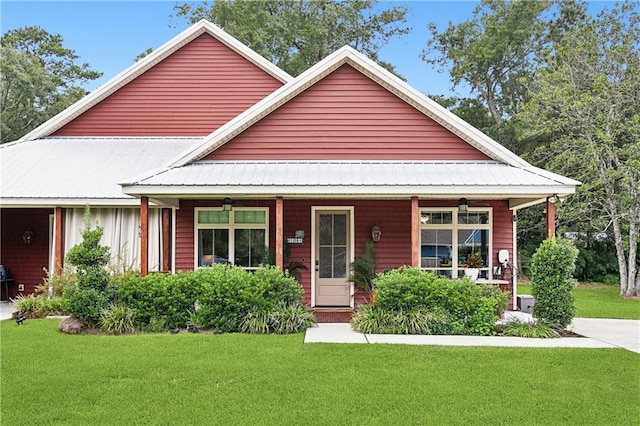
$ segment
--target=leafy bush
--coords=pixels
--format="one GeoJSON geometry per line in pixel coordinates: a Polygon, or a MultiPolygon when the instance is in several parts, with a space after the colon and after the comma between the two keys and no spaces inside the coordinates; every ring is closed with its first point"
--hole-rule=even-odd
{"type": "Polygon", "coordinates": [[[252,273],[241,268],[223,264],[217,264],[209,268],[202,268],[195,272],[199,280],[209,284],[209,292],[199,299],[201,306],[201,316],[204,328],[212,328],[227,332],[240,330],[245,316],[250,312],[270,312],[283,305],[290,306],[302,303],[302,289],[294,278],[274,267],[264,266],[252,273]]]}
{"type": "Polygon", "coordinates": [[[92,327],[99,325],[102,310],[107,309],[111,303],[114,293],[113,288],[107,288],[103,290],[99,290],[94,288],[82,288],[77,285],[66,287],[64,291],[64,306],[67,312],[74,317],[80,320],[87,326],[92,327]]]}
{"type": "Polygon", "coordinates": [[[121,305],[111,304],[107,309],[103,309],[100,316],[100,321],[99,321],[101,329],[109,334],[124,334],[134,332],[133,314],[132,310],[125,306],[121,305]]]}
{"type": "Polygon", "coordinates": [[[401,312],[431,311],[438,308],[450,314],[452,329],[465,334],[477,334],[481,335],[492,334],[499,315],[506,307],[508,296],[496,288],[479,286],[467,279],[452,280],[441,276],[437,276],[430,272],[424,272],[417,268],[403,267],[382,273],[376,277],[375,282],[377,299],[375,305],[379,307],[384,311],[401,312]]]}
{"type": "Polygon", "coordinates": [[[55,297],[53,299],[43,295],[32,294],[28,296],[18,296],[15,301],[16,308],[23,313],[43,317],[50,315],[63,315],[67,313],[63,299],[55,297]]]}
{"type": "Polygon", "coordinates": [[[578,251],[570,240],[560,238],[552,238],[544,241],[533,256],[531,267],[532,293],[535,298],[536,302],[533,308],[533,316],[544,322],[557,325],[564,328],[570,324],[575,314],[574,300],[571,290],[576,286],[576,281],[572,278],[578,251]]]}
{"type": "Polygon", "coordinates": [[[284,306],[288,308],[300,304],[302,300],[302,289],[294,278],[273,267],[262,267],[252,273],[243,269],[224,264],[216,264],[211,267],[201,268],[194,272],[180,272],[176,274],[150,274],[145,277],[133,275],[125,275],[121,281],[116,283],[118,302],[132,308],[135,326],[140,329],[157,329],[162,321],[166,328],[178,328],[197,323],[197,328],[214,329],[227,332],[240,330],[241,325],[249,312],[271,312],[284,306]]]}
{"type": "Polygon", "coordinates": [[[189,312],[194,310],[195,303],[206,293],[209,286],[203,281],[199,281],[194,272],[179,272],[175,274],[155,273],[142,277],[135,275],[123,275],[121,280],[116,283],[116,298],[119,304],[128,306],[133,312],[133,317],[136,328],[158,330],[160,323],[164,323],[164,328],[178,328],[186,326],[190,318],[189,312]]]}
{"type": "Polygon", "coordinates": [[[454,334],[456,329],[452,323],[450,315],[442,309],[436,308],[432,310],[398,311],[385,310],[377,305],[362,305],[354,314],[351,322],[352,326],[356,331],[368,334],[421,334],[425,335],[434,334],[454,334]]]}
{"type": "Polygon", "coordinates": [[[559,337],[559,333],[549,325],[543,322],[531,322],[516,320],[507,322],[504,326],[503,332],[502,334],[506,336],[510,336],[532,338],[552,338],[559,337]]]}

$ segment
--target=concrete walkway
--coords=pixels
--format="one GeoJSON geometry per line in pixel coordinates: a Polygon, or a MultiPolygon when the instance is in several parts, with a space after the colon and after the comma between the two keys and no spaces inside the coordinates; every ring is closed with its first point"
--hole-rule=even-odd
{"type": "MultiPolygon", "coordinates": [[[[377,334],[364,334],[355,332],[349,324],[320,324],[316,327],[308,329],[305,335],[304,343],[357,343],[361,344],[372,343],[423,345],[476,346],[525,347],[557,347],[580,348],[621,348],[640,353],[640,320],[587,319],[575,318],[570,329],[584,337],[570,337],[547,339],[542,339],[496,336],[449,336],[399,335],[377,334]]],[[[508,311],[505,320],[514,319],[534,320],[529,315],[518,312],[508,311]]]]}

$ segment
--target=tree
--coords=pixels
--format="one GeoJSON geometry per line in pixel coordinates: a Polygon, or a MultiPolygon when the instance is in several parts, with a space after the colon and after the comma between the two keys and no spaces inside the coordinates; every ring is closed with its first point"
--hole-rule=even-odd
{"type": "Polygon", "coordinates": [[[82,85],[99,77],[103,74],[92,70],[87,63],[77,64],[78,55],[74,51],[63,46],[63,38],[57,34],[51,34],[38,27],[25,27],[6,32],[0,39],[1,52],[0,61],[1,70],[0,79],[0,120],[2,124],[0,139],[2,143],[18,139],[32,129],[61,111],[87,94],[82,85]]]}
{"type": "Polygon", "coordinates": [[[556,2],[552,0],[531,1],[513,0],[483,0],[474,10],[473,19],[456,24],[450,23],[443,32],[439,32],[435,23],[430,23],[428,27],[432,36],[421,56],[424,61],[447,70],[452,77],[453,89],[464,82],[471,86],[471,92],[477,94],[495,122],[497,128],[493,130],[494,137],[503,133],[500,129],[517,110],[520,103],[526,98],[528,78],[532,75],[551,42],[559,37],[576,23],[585,19],[585,6],[575,1],[564,1],[556,2]]]}
{"type": "Polygon", "coordinates": [[[344,45],[349,45],[363,53],[389,70],[393,71],[393,65],[379,61],[378,52],[392,37],[408,34],[410,28],[400,26],[405,22],[406,8],[397,6],[382,10],[374,9],[377,0],[303,0],[297,1],[281,0],[248,1],[230,0],[216,0],[211,5],[207,2],[194,8],[190,3],[175,6],[176,16],[188,18],[192,23],[204,18],[213,22],[261,55],[295,77],[344,45]]]}
{"type": "Polygon", "coordinates": [[[626,296],[637,296],[640,285],[638,274],[638,235],[640,231],[640,78],[640,15],[637,3],[630,2],[610,11],[606,9],[590,22],[571,31],[557,44],[548,61],[548,66],[540,70],[530,98],[518,116],[523,137],[545,140],[545,144],[537,149],[535,158],[555,171],[577,178],[583,182],[576,195],[560,207],[559,214],[572,215],[571,219],[590,223],[593,231],[613,230],[619,270],[620,294],[626,296]]]}

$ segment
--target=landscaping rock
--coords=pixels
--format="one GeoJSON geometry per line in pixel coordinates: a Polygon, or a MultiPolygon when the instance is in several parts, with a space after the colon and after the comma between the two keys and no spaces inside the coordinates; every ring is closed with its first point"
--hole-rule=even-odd
{"type": "Polygon", "coordinates": [[[70,334],[79,334],[83,332],[84,328],[82,321],[74,317],[69,317],[63,320],[62,320],[59,326],[60,331],[70,334]]]}

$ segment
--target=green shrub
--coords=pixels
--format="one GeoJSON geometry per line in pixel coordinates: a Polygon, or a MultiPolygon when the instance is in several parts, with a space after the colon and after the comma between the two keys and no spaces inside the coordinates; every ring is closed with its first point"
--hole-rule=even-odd
{"type": "Polygon", "coordinates": [[[200,300],[201,310],[200,314],[205,328],[212,328],[227,332],[240,330],[246,315],[250,312],[270,312],[283,305],[288,306],[296,305],[302,303],[302,289],[294,278],[274,267],[266,266],[260,268],[253,273],[240,268],[222,264],[217,264],[209,268],[202,268],[195,272],[198,280],[205,282],[209,285],[209,290],[200,300]]]}
{"type": "Polygon", "coordinates": [[[559,333],[549,325],[543,322],[529,322],[517,320],[506,322],[502,334],[505,336],[510,336],[532,338],[552,338],[559,337],[559,333]]]}
{"type": "Polygon", "coordinates": [[[354,313],[351,323],[354,330],[368,334],[421,334],[425,335],[434,334],[456,334],[457,328],[453,323],[449,314],[444,310],[440,308],[435,308],[431,311],[422,309],[411,311],[396,311],[386,310],[377,305],[361,305],[359,309],[354,313]]]}
{"type": "Polygon", "coordinates": [[[113,293],[111,288],[100,290],[93,288],[82,288],[76,285],[66,287],[64,291],[64,306],[69,314],[80,320],[87,326],[92,327],[99,325],[102,310],[107,309],[112,301],[113,293]]]}
{"type": "Polygon", "coordinates": [[[123,276],[121,280],[116,283],[116,292],[118,303],[127,306],[132,310],[135,327],[141,329],[147,329],[152,326],[156,331],[161,319],[164,324],[164,328],[181,328],[186,326],[190,318],[189,311],[193,311],[195,303],[207,292],[207,283],[203,281],[198,281],[196,274],[192,272],[179,272],[175,274],[155,273],[142,277],[134,274],[123,276]]]}
{"type": "Polygon", "coordinates": [[[40,312],[42,301],[42,297],[31,294],[32,295],[25,296],[19,295],[15,300],[15,305],[17,309],[21,312],[25,314],[36,314],[40,312]]]}
{"type": "Polygon", "coordinates": [[[121,305],[112,304],[107,308],[102,310],[101,313],[99,323],[102,330],[109,334],[123,334],[134,332],[133,314],[132,310],[125,306],[121,305]]]}
{"type": "Polygon", "coordinates": [[[531,267],[532,293],[536,301],[533,310],[533,316],[544,322],[557,325],[564,328],[570,324],[575,314],[574,300],[571,290],[576,286],[576,281],[572,278],[578,253],[571,241],[561,238],[553,238],[544,241],[533,256],[531,267]]]}
{"type": "Polygon", "coordinates": [[[377,298],[375,304],[384,311],[399,312],[432,311],[437,308],[449,313],[452,330],[459,333],[484,335],[493,333],[494,327],[500,313],[506,307],[508,295],[502,293],[496,288],[477,285],[468,279],[460,279],[454,280],[415,268],[403,267],[379,274],[375,280],[375,285],[377,298]]]}

